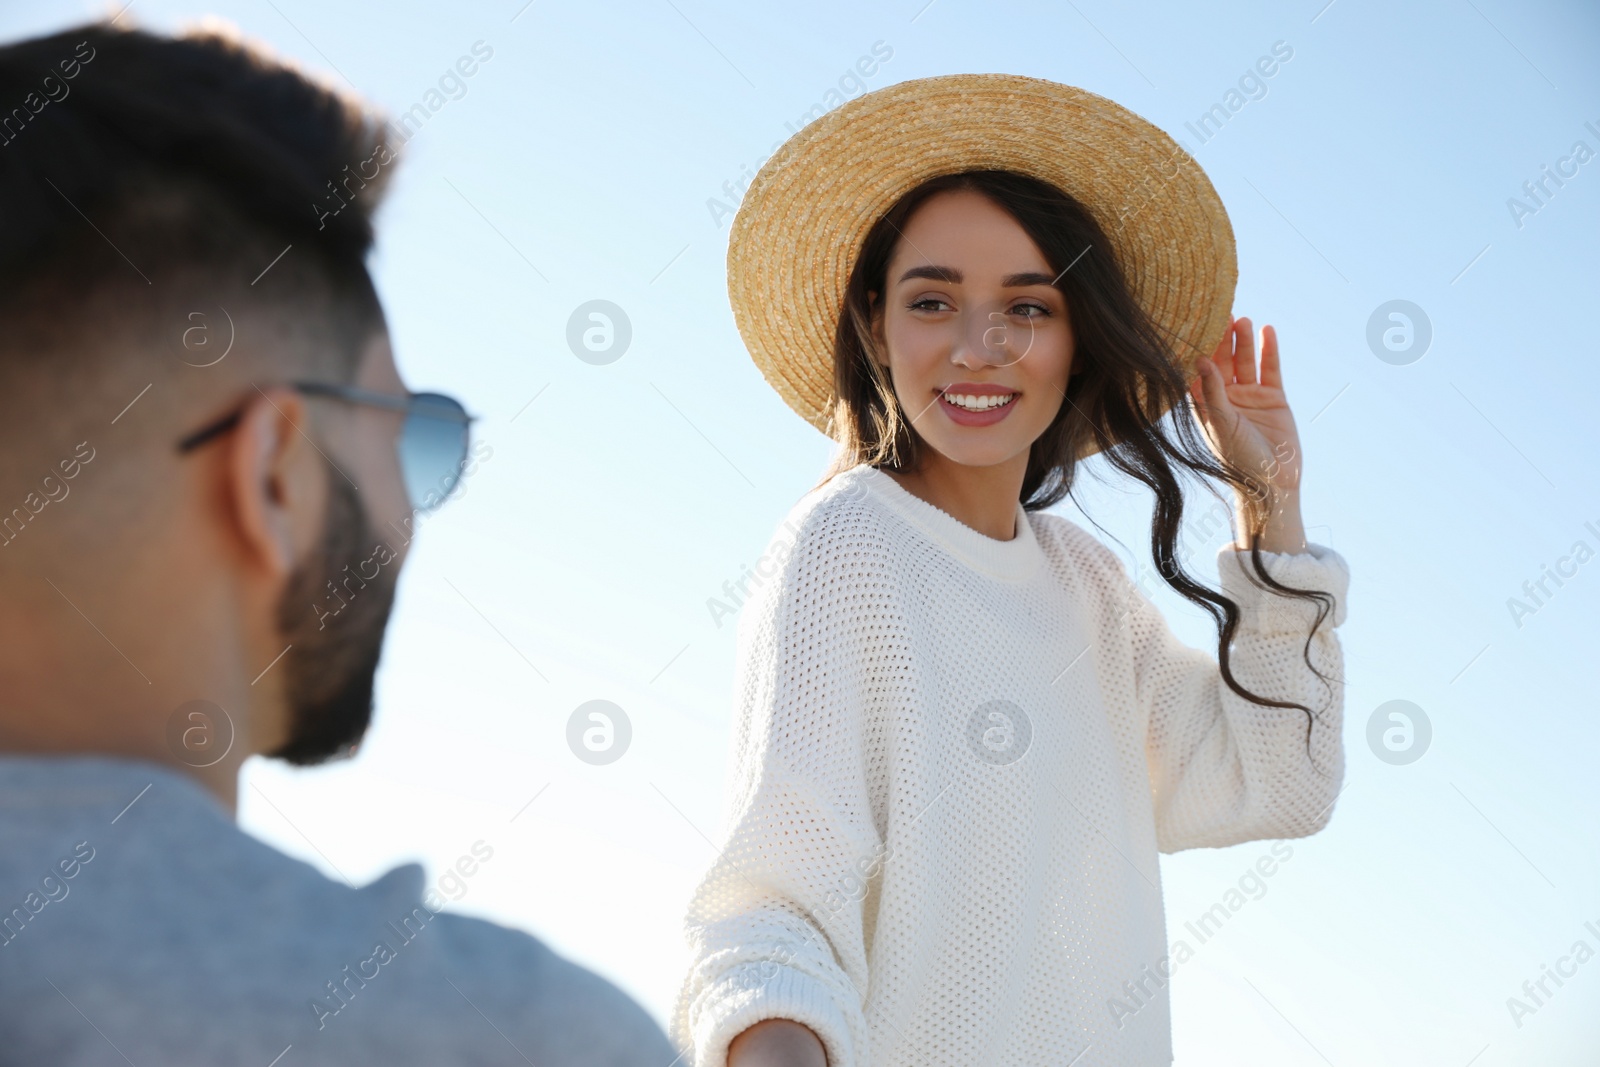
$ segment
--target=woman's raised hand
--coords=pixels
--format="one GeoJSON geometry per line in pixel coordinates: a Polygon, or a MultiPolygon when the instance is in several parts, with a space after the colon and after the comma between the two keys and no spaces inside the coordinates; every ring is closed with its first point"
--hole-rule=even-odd
{"type": "Polygon", "coordinates": [[[1272,489],[1273,503],[1262,545],[1268,551],[1297,551],[1305,542],[1300,520],[1298,491],[1303,468],[1298,432],[1283,389],[1277,339],[1273,326],[1263,326],[1259,375],[1253,324],[1249,318],[1236,318],[1211,357],[1197,360],[1198,377],[1190,387],[1197,414],[1214,453],[1248,472],[1263,487],[1272,489]]]}

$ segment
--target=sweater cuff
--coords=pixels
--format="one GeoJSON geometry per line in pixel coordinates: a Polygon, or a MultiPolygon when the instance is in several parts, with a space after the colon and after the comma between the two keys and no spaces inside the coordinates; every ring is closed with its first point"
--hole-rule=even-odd
{"type": "Polygon", "coordinates": [[[793,967],[750,962],[736,967],[699,995],[689,1011],[690,1033],[695,1055],[694,1067],[726,1067],[729,1045],[735,1037],[758,1022],[776,1018],[789,1019],[809,1027],[824,1044],[828,1067],[854,1067],[857,1061],[847,1017],[823,984],[793,967]]]}
{"type": "MultiPolygon", "coordinates": [[[[1242,613],[1241,626],[1260,632],[1308,634],[1315,622],[1319,607],[1316,602],[1282,595],[1253,583],[1254,571],[1248,550],[1239,551],[1229,544],[1218,551],[1218,568],[1222,591],[1239,605],[1242,613]]],[[[1347,613],[1347,595],[1350,576],[1347,561],[1331,547],[1308,542],[1305,552],[1293,553],[1260,552],[1263,564],[1274,580],[1294,588],[1328,593],[1334,597],[1334,611],[1323,625],[1330,628],[1342,625],[1347,613]]]]}

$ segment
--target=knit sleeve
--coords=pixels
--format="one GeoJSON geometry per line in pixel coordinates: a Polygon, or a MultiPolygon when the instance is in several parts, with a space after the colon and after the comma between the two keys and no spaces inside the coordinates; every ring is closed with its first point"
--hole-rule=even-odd
{"type": "Polygon", "coordinates": [[[1231,647],[1231,669],[1239,684],[1259,696],[1303,704],[1316,714],[1312,720],[1301,709],[1264,706],[1246,700],[1227,686],[1215,656],[1178,641],[1157,607],[1128,582],[1129,626],[1133,643],[1138,700],[1147,727],[1145,749],[1153,796],[1158,848],[1167,853],[1195,847],[1219,847],[1252,840],[1309,836],[1326,826],[1344,774],[1342,646],[1334,629],[1345,619],[1349,572],[1346,560],[1331,548],[1313,544],[1302,553],[1261,553],[1269,575],[1286,586],[1331,594],[1332,610],[1313,634],[1318,603],[1277,595],[1250,582],[1250,553],[1226,546],[1217,553],[1222,592],[1240,606],[1242,616],[1231,647]],[[1306,666],[1306,651],[1326,682],[1306,666]]]}
{"type": "Polygon", "coordinates": [[[794,1020],[811,1028],[824,1043],[830,1067],[856,1067],[867,1045],[863,1001],[869,983],[862,907],[866,884],[881,867],[884,849],[867,793],[864,736],[873,701],[884,691],[882,646],[900,629],[882,554],[824,523],[807,525],[781,575],[747,604],[740,625],[729,805],[718,854],[693,894],[685,926],[690,949],[690,968],[679,994],[671,1028],[679,1046],[690,1046],[697,1067],[723,1067],[731,1039],[769,1017],[794,1020]]]}

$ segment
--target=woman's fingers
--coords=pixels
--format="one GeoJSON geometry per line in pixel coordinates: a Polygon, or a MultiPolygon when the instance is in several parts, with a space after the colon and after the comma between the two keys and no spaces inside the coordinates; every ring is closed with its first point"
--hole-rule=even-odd
{"type": "Polygon", "coordinates": [[[1262,328],[1262,341],[1260,379],[1261,385],[1282,390],[1282,381],[1278,342],[1274,326],[1267,325],[1262,328]]]}
{"type": "Polygon", "coordinates": [[[1200,359],[1198,363],[1200,372],[1196,399],[1200,408],[1200,416],[1203,422],[1214,427],[1227,425],[1226,417],[1233,409],[1228,397],[1221,367],[1215,360],[1200,359]]]}
{"type": "Polygon", "coordinates": [[[1233,380],[1234,345],[1236,333],[1235,325],[1237,320],[1230,317],[1230,327],[1224,334],[1212,355],[1211,360],[1215,363],[1225,382],[1233,380]]]}
{"type": "Polygon", "coordinates": [[[1247,317],[1241,317],[1234,322],[1235,355],[1233,368],[1235,379],[1238,384],[1256,384],[1256,349],[1253,322],[1247,317]]]}

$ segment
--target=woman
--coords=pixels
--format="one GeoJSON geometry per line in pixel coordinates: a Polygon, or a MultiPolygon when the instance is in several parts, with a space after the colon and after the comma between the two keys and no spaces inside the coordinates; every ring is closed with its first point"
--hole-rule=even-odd
{"type": "Polygon", "coordinates": [[[731,298],[745,344],[785,401],[840,444],[832,470],[786,519],[782,571],[761,585],[741,618],[731,800],[723,848],[696,891],[686,923],[693,955],[672,1025],[702,1067],[777,1065],[1166,1064],[1171,1061],[1167,981],[1192,948],[1165,940],[1157,852],[1312,834],[1325,825],[1342,779],[1340,645],[1349,570],[1334,550],[1306,543],[1297,500],[1302,461],[1271,327],[1265,328],[1258,371],[1252,323],[1229,314],[1235,276],[1232,229],[1205,175],[1162,132],[1108,100],[1064,85],[1004,75],[961,75],[899,84],[851,102],[804,130],[758,174],[734,224],[729,257],[731,298]],[[1156,495],[1151,547],[1164,581],[1217,620],[1218,658],[1180,644],[1110,550],[1070,520],[1040,510],[1069,495],[1078,461],[1097,451],[1156,495]],[[1220,594],[1186,574],[1175,552],[1184,503],[1180,472],[1232,487],[1243,547],[1219,550],[1220,594]]]}

